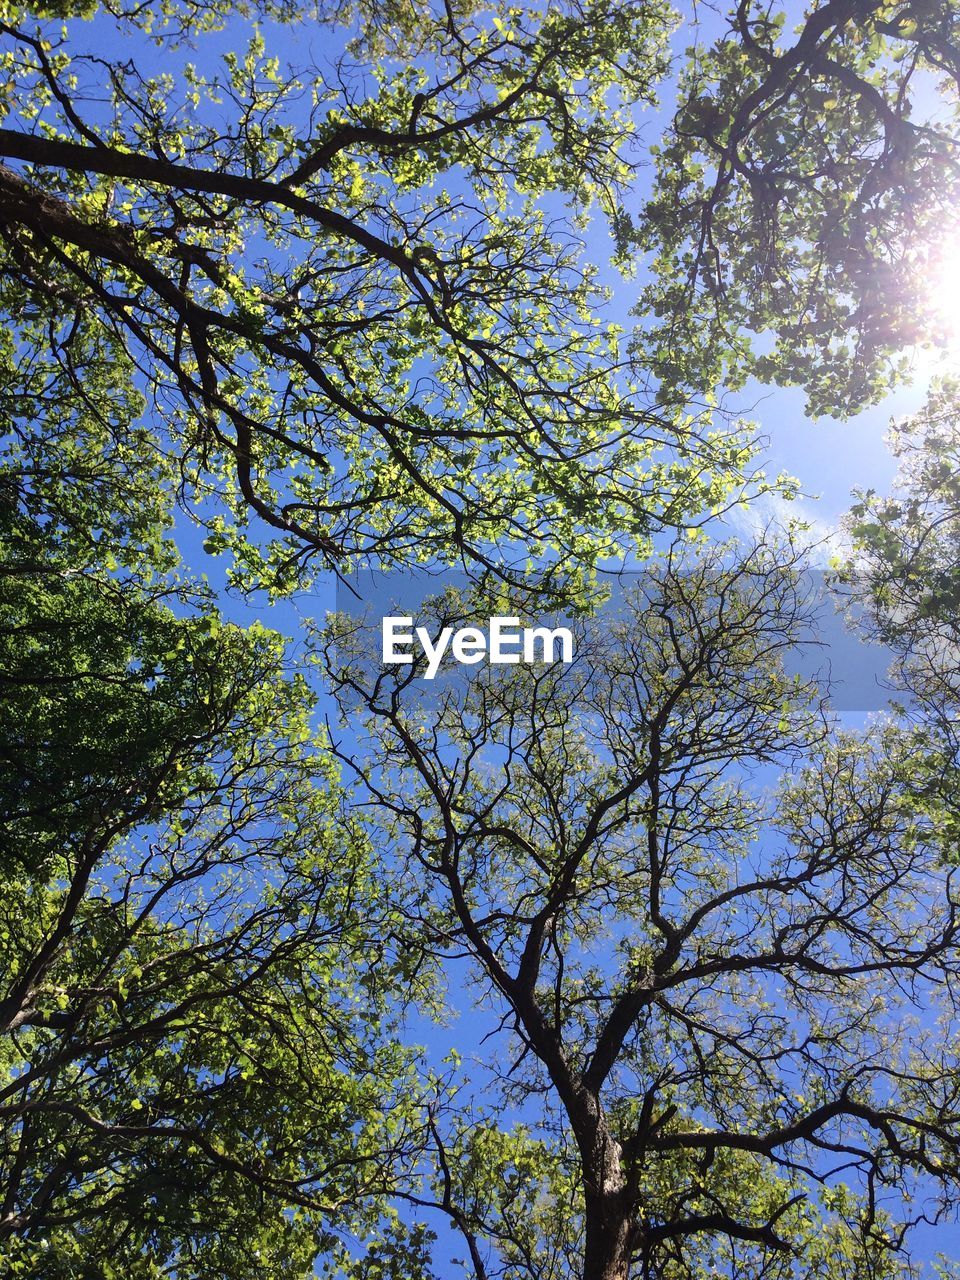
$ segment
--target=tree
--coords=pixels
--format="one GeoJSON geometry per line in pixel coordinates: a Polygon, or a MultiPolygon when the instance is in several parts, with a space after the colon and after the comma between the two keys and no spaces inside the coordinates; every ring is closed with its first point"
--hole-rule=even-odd
{"type": "Polygon", "coordinates": [[[380,563],[426,559],[502,565],[534,558],[584,563],[724,504],[743,477],[751,450],[747,435],[713,431],[694,413],[664,414],[626,372],[617,329],[601,312],[602,288],[581,238],[592,205],[619,234],[633,120],[666,71],[669,12],[662,4],[578,0],[544,15],[504,6],[453,4],[414,14],[403,5],[320,8],[316,16],[341,56],[288,73],[247,19],[308,19],[300,5],[14,6],[2,25],[6,117],[0,140],[4,269],[14,324],[38,302],[48,322],[27,338],[75,365],[77,332],[105,329],[155,406],[216,550],[232,544],[248,579],[261,566],[262,538],[242,535],[250,514],[280,538],[272,561],[282,584],[311,560],[338,569],[358,555],[380,563]],[[226,25],[245,51],[230,52],[212,75],[194,65],[183,43],[226,25]],[[150,70],[150,40],[164,51],[162,76],[150,70]],[[137,36],[129,58],[121,41],[137,36]]]}
{"type": "Polygon", "coordinates": [[[518,584],[532,562],[556,585],[608,555],[646,553],[659,529],[696,525],[739,497],[755,453],[747,430],[716,430],[716,395],[752,373],[805,384],[817,410],[855,407],[886,386],[888,356],[917,336],[915,298],[897,302],[886,289],[943,230],[938,191],[954,194],[951,126],[915,118],[920,86],[956,75],[954,15],[945,5],[828,3],[805,16],[791,45],[780,14],[741,5],[718,43],[696,48],[648,202],[632,210],[639,117],[669,73],[665,4],[574,0],[546,11],[454,0],[426,13],[395,0],[318,8],[332,56],[293,73],[283,23],[315,13],[291,2],[38,0],[1,6],[0,301],[5,315],[0,412],[17,460],[0,478],[0,518],[22,548],[2,563],[6,718],[1,729],[8,1081],[0,1094],[9,1266],[69,1275],[80,1250],[145,1275],[303,1274],[317,1253],[344,1276],[429,1274],[427,1212],[443,1211],[462,1236],[476,1275],[687,1276],[890,1275],[919,1178],[937,1215],[953,1212],[957,1177],[955,1036],[950,1021],[913,1057],[899,1035],[910,1010],[950,994],[957,964],[949,790],[930,786],[946,758],[936,734],[903,726],[833,736],[815,693],[780,667],[802,613],[792,558],[761,547],[733,567],[713,554],[684,568],[675,556],[644,579],[622,643],[581,636],[575,667],[484,678],[419,709],[415,684],[329,659],[345,707],[357,698],[374,723],[372,756],[359,762],[386,862],[377,865],[322,751],[304,743],[310,700],[269,633],[226,626],[205,593],[176,580],[162,516],[179,499],[206,526],[208,551],[232,550],[236,583],[286,589],[320,567],[459,562],[518,584]],[[515,1057],[451,1101],[395,1044],[393,1015],[464,954],[502,1016],[515,1057]],[[594,237],[604,229],[614,266],[653,265],[630,350],[604,310],[594,237]],[[217,74],[193,64],[190,42],[220,38],[230,47],[217,74]],[[755,765],[788,771],[775,803],[748,786],[755,765]],[[361,1258],[336,1243],[369,1241],[361,1258]]]}
{"type": "Polygon", "coordinates": [[[635,193],[641,115],[667,77],[671,11],[659,1],[572,0],[548,11],[465,0],[416,11],[401,1],[308,7],[293,3],[42,3],[6,6],[0,32],[5,81],[0,137],[4,307],[20,348],[40,347],[85,377],[79,334],[108,333],[121,378],[136,370],[214,550],[233,547],[241,580],[263,572],[265,554],[274,585],[287,586],[312,562],[340,569],[359,557],[382,565],[418,559],[484,565],[591,563],[604,554],[645,550],[655,530],[694,522],[728,502],[749,469],[749,437],[712,428],[715,392],[754,374],[806,386],[816,412],[843,412],[876,398],[894,375],[889,359],[930,331],[917,285],[935,257],[955,201],[954,117],[946,105],[960,62],[952,5],[828,0],[788,35],[784,11],[741,3],[716,41],[698,31],[649,199],[635,193]],[[607,235],[615,267],[652,266],[631,348],[604,312],[597,245],[607,235]],[[284,23],[318,22],[333,52],[320,64],[287,71],[284,23]],[[226,29],[230,46],[217,73],[194,64],[189,47],[226,29]],[[929,105],[931,78],[947,94],[929,105]]]}
{"type": "MultiPolygon", "coordinates": [[[[471,1117],[443,1136],[433,1198],[466,1236],[476,1276],[695,1277],[900,1275],[911,1223],[955,1215],[960,1167],[958,1030],[953,1009],[960,923],[951,838],[916,787],[917,735],[888,721],[858,735],[835,728],[816,682],[787,674],[783,662],[811,625],[800,552],[763,543],[742,556],[716,546],[695,557],[675,550],[638,577],[620,612],[578,627],[573,664],[481,668],[474,679],[452,674],[437,692],[414,666],[380,668],[362,624],[341,618],[324,655],[343,713],[368,727],[359,745],[341,747],[376,809],[380,844],[397,850],[396,896],[437,956],[469,958],[476,1002],[491,1009],[492,1063],[471,1117]],[[929,1018],[929,1034],[913,1039],[905,1028],[929,1018]]],[[[425,611],[430,629],[504,609],[450,592],[425,611]]]]}
{"type": "Polygon", "coordinates": [[[285,643],[267,628],[226,624],[204,592],[172,574],[173,548],[150,518],[165,506],[146,464],[136,467],[137,432],[127,432],[114,451],[85,399],[58,423],[16,424],[0,478],[3,497],[0,573],[0,1063],[0,1250],[6,1275],[57,1277],[302,1277],[321,1249],[329,1259],[348,1255],[352,1243],[395,1238],[384,1197],[403,1181],[422,1143],[417,1101],[430,1083],[392,1033],[396,1007],[414,980],[390,951],[390,907],[377,899],[371,850],[356,819],[347,813],[330,754],[311,738],[312,694],[287,668],[285,643]],[[128,469],[140,478],[130,493],[128,469]]]}
{"type": "Polygon", "coordinates": [[[953,843],[949,856],[954,863],[958,857],[957,797],[960,792],[960,740],[957,733],[960,686],[958,607],[960,600],[960,470],[960,389],[952,379],[935,383],[921,411],[893,425],[889,443],[901,466],[893,494],[884,496],[870,490],[860,493],[847,524],[853,548],[844,571],[863,624],[896,655],[890,682],[904,702],[903,714],[923,732],[927,750],[915,761],[915,785],[953,843]]]}
{"type": "Polygon", "coordinates": [[[721,382],[740,386],[748,375],[805,387],[813,413],[849,413],[876,399],[903,370],[892,357],[920,342],[941,339],[926,286],[944,254],[953,255],[957,228],[957,89],[960,78],[960,35],[957,7],[948,0],[890,3],[832,0],[809,7],[794,30],[784,8],[739,0],[716,40],[700,39],[691,50],[674,119],[657,150],[658,179],[635,229],[640,245],[659,255],[656,277],[644,298],[636,358],[677,390],[721,382]]]}

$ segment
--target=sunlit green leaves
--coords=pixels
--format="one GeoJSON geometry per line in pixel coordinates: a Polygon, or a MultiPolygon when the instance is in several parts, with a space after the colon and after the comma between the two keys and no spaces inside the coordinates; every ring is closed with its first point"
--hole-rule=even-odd
{"type": "Polygon", "coordinates": [[[0,1237],[5,1275],[72,1278],[97,1258],[97,1274],[157,1280],[174,1270],[186,1280],[303,1278],[317,1256],[378,1235],[387,1197],[418,1158],[420,1090],[430,1087],[394,1036],[396,1010],[418,985],[417,969],[394,946],[403,926],[379,899],[373,855],[360,821],[346,810],[336,770],[311,721],[312,694],[289,666],[286,643],[259,623],[243,628],[223,620],[204,591],[177,579],[162,519],[164,471],[136,432],[101,417],[83,395],[51,412],[49,440],[16,418],[0,478],[4,500],[0,571],[0,971],[0,1182],[6,1206],[0,1237]]]}
{"type": "Polygon", "coordinates": [[[835,2],[816,6],[793,30],[782,12],[751,4],[738,8],[720,38],[690,50],[673,124],[655,149],[658,182],[635,227],[638,246],[655,255],[655,281],[642,294],[636,354],[664,378],[666,395],[722,381],[739,388],[747,376],[805,388],[811,413],[844,415],[876,400],[905,370],[900,354],[919,342],[938,339],[927,283],[941,244],[956,222],[956,86],[957,14],[949,2],[925,7],[921,24],[909,5],[871,5],[857,9],[835,2]]]}
{"type": "MultiPolygon", "coordinates": [[[[102,69],[83,20],[55,28],[27,5],[11,11],[6,62],[11,85],[1,151],[26,161],[23,178],[7,173],[5,199],[14,203],[8,314],[13,325],[51,276],[59,283],[61,313],[95,319],[118,345],[118,374],[145,390],[163,446],[179,465],[183,496],[212,523],[210,548],[232,552],[235,579],[286,588],[318,566],[426,561],[516,568],[560,561],[587,568],[606,554],[648,550],[653,533],[717,510],[744,484],[746,435],[729,448],[705,410],[658,404],[649,376],[630,374],[585,237],[612,229],[614,258],[627,265],[626,208],[637,120],[666,72],[671,11],[660,3],[590,3],[567,7],[457,6],[396,22],[393,7],[320,13],[334,43],[328,59],[290,72],[242,5],[232,15],[233,48],[202,70],[167,41],[163,70],[116,57],[102,69]],[[107,80],[109,124],[86,86],[107,80]],[[347,47],[360,66],[355,87],[341,65],[347,47]]],[[[187,33],[221,25],[226,7],[170,5],[161,19],[187,33]]],[[[98,18],[123,30],[146,19],[132,11],[98,18]]],[[[57,329],[46,340],[57,359],[67,340],[57,329]]]]}

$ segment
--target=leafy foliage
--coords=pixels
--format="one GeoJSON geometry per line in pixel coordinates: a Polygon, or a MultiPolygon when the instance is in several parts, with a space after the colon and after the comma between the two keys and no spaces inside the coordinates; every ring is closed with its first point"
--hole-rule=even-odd
{"type": "Polygon", "coordinates": [[[7,110],[0,133],[2,245],[13,319],[29,306],[57,312],[39,340],[66,361],[78,329],[99,329],[135,368],[209,530],[209,550],[233,549],[238,578],[249,585],[269,562],[273,585],[289,586],[312,560],[339,568],[358,557],[382,564],[423,560],[521,568],[531,559],[560,572],[618,550],[645,547],[651,533],[723,507],[743,483],[752,451],[749,435],[713,426],[708,412],[660,410],[647,383],[626,369],[620,330],[603,314],[603,289],[582,237],[601,215],[624,262],[625,192],[633,174],[634,119],[666,72],[670,10],[662,4],[581,0],[541,12],[502,5],[451,5],[412,14],[402,5],[321,8],[317,16],[333,50],[327,61],[288,73],[243,5],[143,6],[71,9],[62,29],[43,7],[7,6],[1,36],[7,110]],[[216,72],[189,60],[183,40],[226,24],[232,45],[216,72]],[[163,71],[154,72],[140,31],[135,60],[122,53],[130,25],[144,27],[164,50],[163,71]],[[244,530],[252,514],[278,538],[270,550],[244,530]]]}
{"type": "Polygon", "coordinates": [[[673,390],[718,382],[740,386],[747,375],[806,387],[813,413],[847,413],[879,398],[898,373],[896,353],[939,335],[922,287],[956,228],[957,89],[960,64],[956,6],[949,2],[862,3],[834,0],[813,7],[792,31],[787,8],[741,0],[716,41],[691,48],[673,124],[656,149],[659,181],[635,228],[639,244],[657,253],[657,277],[640,304],[644,322],[636,358],[657,370],[673,390]]]}
{"type": "Polygon", "coordinates": [[[171,576],[172,549],[150,520],[163,503],[137,453],[138,433],[114,441],[84,396],[82,409],[42,444],[21,425],[3,468],[4,534],[0,576],[0,811],[3,815],[0,995],[0,1246],[8,1276],[96,1277],[302,1277],[321,1248],[332,1258],[379,1228],[385,1197],[416,1162],[418,1097],[429,1082],[413,1075],[414,1058],[393,1039],[388,1004],[407,990],[410,977],[388,952],[389,908],[377,902],[372,854],[357,821],[347,815],[330,755],[312,740],[307,684],[286,671],[285,643],[267,629],[226,624],[204,594],[171,576]],[[128,466],[139,479],[126,490],[128,466]]]}
{"type": "Polygon", "coordinates": [[[889,440],[900,465],[897,484],[891,496],[864,491],[849,515],[848,530],[854,547],[843,572],[862,619],[896,656],[890,679],[905,702],[906,713],[915,722],[922,747],[909,765],[912,784],[943,832],[944,856],[952,863],[960,862],[960,823],[955,810],[960,782],[960,740],[957,730],[960,701],[960,489],[958,483],[960,460],[958,385],[947,380],[933,387],[923,410],[893,427],[889,440]]]}
{"type": "MultiPolygon", "coordinates": [[[[958,905],[955,872],[943,864],[952,838],[917,786],[928,738],[907,725],[881,724],[860,735],[833,725],[815,681],[788,674],[784,661],[815,625],[798,550],[762,544],[741,557],[717,545],[695,557],[677,549],[649,567],[601,626],[579,621],[571,665],[485,667],[469,679],[452,673],[438,690],[418,678],[418,666],[378,668],[360,623],[336,623],[325,656],[344,715],[364,719],[368,736],[341,748],[376,806],[382,843],[402,850],[407,913],[439,955],[471,957],[475,999],[492,1010],[490,1036],[500,1050],[481,1086],[489,1114],[522,1116],[530,1134],[485,1133],[482,1114],[448,1137],[449,1188],[436,1198],[483,1261],[477,1276],[697,1277],[897,1275],[913,1221],[956,1213],[960,1142],[956,1118],[958,905]],[[906,1030],[919,1011],[936,1011],[937,1032],[916,1046],[906,1030]],[[476,1181],[485,1145],[500,1151],[476,1181]]],[[[426,610],[430,629],[495,613],[489,598],[447,593],[426,610]]]]}
{"type": "Polygon", "coordinates": [[[503,605],[532,566],[582,607],[585,579],[605,555],[648,553],[659,531],[696,526],[767,482],[750,477],[756,443],[716,409],[720,390],[756,377],[805,385],[815,412],[851,412],[891,383],[891,356],[929,332],[913,280],[949,227],[956,192],[953,105],[925,118],[927,92],[959,80],[953,6],[825,0],[789,34],[782,13],[744,1],[714,41],[693,49],[644,208],[631,209],[643,115],[670,74],[671,9],[659,0],[568,0],[542,10],[494,2],[225,0],[0,2],[0,418],[5,454],[0,476],[0,1030],[0,1238],[10,1275],[187,1280],[432,1278],[443,1263],[436,1223],[445,1217],[475,1278],[800,1280],[901,1276],[913,1222],[955,1216],[960,1178],[956,987],[956,389],[943,387],[902,449],[914,466],[898,499],[863,495],[855,530],[876,627],[901,650],[900,675],[920,709],[860,736],[835,730],[817,686],[786,673],[806,612],[794,548],[664,553],[605,639],[581,616],[573,667],[488,672],[424,702],[416,671],[373,671],[343,622],[321,657],[346,716],[367,719],[369,740],[337,748],[357,771],[373,819],[363,825],[313,724],[313,695],[275,633],[225,622],[208,588],[179,576],[169,525],[176,501],[205,526],[207,551],[231,553],[233,583],[286,591],[320,568],[462,563],[481,578],[476,595],[436,601],[437,625],[503,605]],[[438,1010],[441,969],[468,961],[496,1050],[449,1085],[402,1043],[403,1012],[438,1010]],[[650,266],[632,340],[609,319],[601,255],[616,269],[650,266]],[[943,1015],[916,1049],[904,1033],[919,1006],[943,1015]],[[319,61],[290,25],[309,19],[327,45],[319,61]]]}

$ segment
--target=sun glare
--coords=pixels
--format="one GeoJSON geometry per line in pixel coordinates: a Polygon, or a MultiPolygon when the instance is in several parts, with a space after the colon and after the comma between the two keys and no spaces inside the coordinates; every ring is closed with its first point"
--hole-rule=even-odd
{"type": "Polygon", "coordinates": [[[935,341],[953,356],[960,356],[960,233],[955,232],[945,240],[932,257],[927,288],[928,298],[933,324],[933,336],[935,341]]]}

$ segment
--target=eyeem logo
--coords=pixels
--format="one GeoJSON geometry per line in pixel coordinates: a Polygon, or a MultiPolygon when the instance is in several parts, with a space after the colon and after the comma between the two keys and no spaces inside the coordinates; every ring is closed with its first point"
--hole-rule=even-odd
{"type": "Polygon", "coordinates": [[[447,651],[458,665],[477,665],[485,660],[492,664],[570,663],[573,659],[573,635],[567,627],[520,627],[520,618],[515,616],[496,616],[489,618],[487,630],[472,626],[459,628],[443,627],[435,641],[425,627],[419,626],[414,629],[412,616],[385,616],[382,621],[382,660],[384,664],[412,664],[413,646],[417,643],[427,660],[425,679],[434,680],[447,651]]]}

